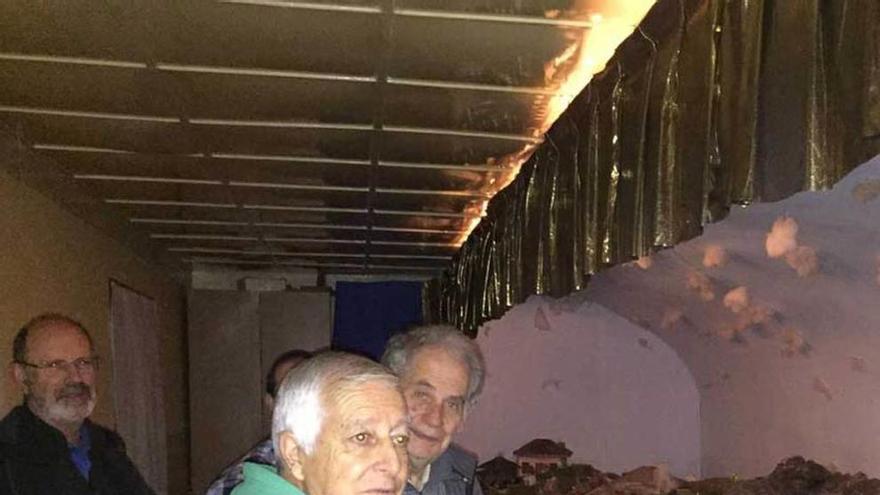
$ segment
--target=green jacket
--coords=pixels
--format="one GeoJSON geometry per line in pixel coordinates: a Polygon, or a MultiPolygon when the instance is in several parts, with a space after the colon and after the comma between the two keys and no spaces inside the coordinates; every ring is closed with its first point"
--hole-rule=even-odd
{"type": "Polygon", "coordinates": [[[302,491],[286,480],[279,475],[276,468],[266,465],[246,462],[243,469],[244,481],[240,484],[232,491],[232,495],[305,495],[302,491]]]}

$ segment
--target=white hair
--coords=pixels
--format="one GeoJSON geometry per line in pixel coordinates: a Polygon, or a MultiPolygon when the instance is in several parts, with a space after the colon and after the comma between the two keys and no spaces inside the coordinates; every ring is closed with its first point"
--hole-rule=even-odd
{"type": "Polygon", "coordinates": [[[467,366],[468,372],[468,384],[466,402],[467,407],[473,406],[482,391],[485,375],[485,360],[477,343],[454,327],[447,325],[428,325],[414,328],[407,332],[395,335],[388,342],[382,358],[382,363],[389,367],[396,375],[401,376],[406,372],[408,364],[416,353],[423,348],[429,346],[440,346],[467,366]]]}
{"type": "Polygon", "coordinates": [[[289,372],[279,388],[273,413],[272,430],[272,439],[276,454],[280,452],[279,437],[282,432],[290,432],[298,445],[306,455],[312,454],[322,427],[324,408],[328,402],[333,400],[341,388],[373,381],[383,382],[395,389],[399,390],[399,379],[386,367],[361,356],[339,352],[325,352],[310,358],[289,372]]]}

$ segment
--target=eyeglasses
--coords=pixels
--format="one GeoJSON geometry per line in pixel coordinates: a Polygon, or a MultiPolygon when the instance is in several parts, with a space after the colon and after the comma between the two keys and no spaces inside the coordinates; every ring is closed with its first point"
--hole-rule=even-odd
{"type": "Polygon", "coordinates": [[[100,358],[96,356],[85,358],[78,358],[72,361],[57,360],[46,363],[40,364],[31,363],[23,361],[14,361],[18,364],[40,370],[47,370],[54,373],[62,371],[68,371],[71,367],[75,368],[78,372],[93,372],[98,369],[100,362],[100,358]]]}

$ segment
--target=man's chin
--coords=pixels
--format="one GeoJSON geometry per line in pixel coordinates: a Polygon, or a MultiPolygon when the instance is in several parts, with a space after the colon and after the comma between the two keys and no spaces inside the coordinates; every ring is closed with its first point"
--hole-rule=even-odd
{"type": "Polygon", "coordinates": [[[81,422],[90,416],[95,406],[95,401],[91,400],[87,400],[83,401],[79,400],[68,401],[61,401],[49,411],[51,417],[57,420],[69,423],[76,423],[81,422]]]}
{"type": "Polygon", "coordinates": [[[426,465],[431,463],[442,453],[439,443],[433,443],[422,445],[414,445],[411,440],[408,451],[412,465],[426,465]]]}
{"type": "Polygon", "coordinates": [[[399,493],[402,486],[402,484],[397,484],[393,482],[376,482],[358,491],[358,493],[374,495],[383,495],[387,494],[390,495],[399,493]]]}

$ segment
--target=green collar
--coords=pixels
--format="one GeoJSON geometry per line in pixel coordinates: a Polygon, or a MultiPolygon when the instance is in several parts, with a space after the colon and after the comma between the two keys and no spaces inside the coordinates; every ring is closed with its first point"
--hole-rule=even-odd
{"type": "Polygon", "coordinates": [[[273,466],[255,463],[245,462],[243,468],[244,482],[235,488],[232,495],[256,495],[269,493],[279,495],[306,495],[302,491],[279,475],[277,469],[273,466]]]}

